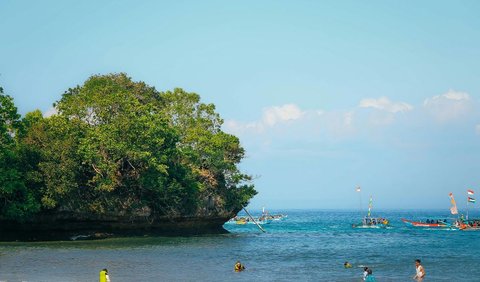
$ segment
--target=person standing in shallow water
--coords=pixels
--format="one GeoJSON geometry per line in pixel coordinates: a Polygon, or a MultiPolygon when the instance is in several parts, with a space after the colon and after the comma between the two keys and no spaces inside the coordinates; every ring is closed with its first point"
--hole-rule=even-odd
{"type": "Polygon", "coordinates": [[[102,269],[99,274],[99,282],[110,282],[110,279],[108,274],[108,270],[106,269],[102,269]]]}
{"type": "Polygon", "coordinates": [[[365,281],[368,282],[375,282],[377,281],[373,275],[373,273],[372,269],[368,268],[367,271],[367,276],[365,277],[365,281]]]}
{"type": "Polygon", "coordinates": [[[368,274],[368,267],[364,267],[363,277],[363,281],[365,281],[368,274]]]}
{"type": "Polygon", "coordinates": [[[416,259],[415,261],[416,271],[416,275],[412,278],[415,279],[417,281],[423,281],[424,278],[426,273],[421,263],[420,259],[416,259]]]}

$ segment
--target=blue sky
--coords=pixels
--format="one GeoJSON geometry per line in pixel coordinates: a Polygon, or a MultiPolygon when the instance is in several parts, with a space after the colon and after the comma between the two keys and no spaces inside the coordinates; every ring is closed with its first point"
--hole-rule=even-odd
{"type": "Polygon", "coordinates": [[[200,94],[204,102],[214,103],[225,121],[224,129],[239,136],[248,154],[241,166],[247,172],[257,176],[256,185],[259,193],[251,203],[251,208],[358,208],[359,200],[354,188],[361,185],[364,207],[369,195],[374,195],[374,205],[379,208],[449,208],[448,192],[454,192],[461,208],[465,205],[466,189],[471,188],[480,193],[480,22],[479,1],[170,1],[0,1],[0,84],[14,99],[22,114],[38,108],[46,113],[67,88],[80,84],[94,73],[125,72],[135,79],[144,81],[162,91],[178,87],[200,94]]]}

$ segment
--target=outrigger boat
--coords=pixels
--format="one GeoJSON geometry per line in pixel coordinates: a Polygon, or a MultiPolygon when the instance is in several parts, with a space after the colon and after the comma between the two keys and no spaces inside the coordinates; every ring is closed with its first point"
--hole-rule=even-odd
{"type": "MultiPolygon", "coordinates": [[[[480,219],[468,219],[468,203],[470,202],[475,203],[475,199],[469,196],[474,195],[474,191],[469,189],[470,190],[467,190],[468,195],[467,200],[467,219],[463,219],[463,215],[454,222],[454,226],[461,230],[462,231],[479,231],[480,229],[480,219]]],[[[458,212],[455,200],[454,201],[453,193],[450,193],[449,196],[451,200],[452,207],[450,209],[452,214],[458,214],[458,212]]]]}
{"type": "MultiPolygon", "coordinates": [[[[367,216],[363,218],[361,223],[357,224],[352,224],[352,228],[374,228],[376,229],[381,228],[385,228],[389,227],[389,222],[386,218],[380,217],[374,218],[376,217],[371,217],[372,201],[372,197],[370,197],[368,212],[367,216]]],[[[358,193],[360,188],[357,188],[358,193]]]]}
{"type": "Polygon", "coordinates": [[[402,218],[401,220],[407,225],[409,226],[427,228],[450,228],[453,226],[444,220],[433,220],[419,221],[415,221],[409,220],[402,218]]]}
{"type": "Polygon", "coordinates": [[[247,217],[249,216],[241,217],[237,216],[233,218],[226,222],[226,223],[231,224],[243,225],[248,224],[268,224],[272,222],[273,221],[277,221],[285,219],[288,215],[280,214],[269,214],[263,207],[262,211],[262,215],[258,217],[253,218],[247,217]]]}
{"type": "Polygon", "coordinates": [[[479,231],[480,229],[480,219],[476,219],[464,220],[460,219],[455,222],[455,226],[459,228],[460,230],[465,231],[479,231]]]}
{"type": "Polygon", "coordinates": [[[270,223],[270,221],[264,218],[255,218],[255,221],[254,221],[248,217],[237,217],[239,216],[235,217],[226,222],[228,224],[246,225],[247,224],[266,224],[270,223]]]}
{"type": "Polygon", "coordinates": [[[360,224],[352,224],[352,228],[386,228],[389,226],[389,222],[387,219],[383,218],[379,218],[365,217],[360,224]]]}

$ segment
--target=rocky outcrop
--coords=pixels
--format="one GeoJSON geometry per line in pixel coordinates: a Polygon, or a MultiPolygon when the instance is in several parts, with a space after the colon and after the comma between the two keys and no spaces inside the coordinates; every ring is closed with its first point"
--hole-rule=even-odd
{"type": "Polygon", "coordinates": [[[204,216],[181,216],[173,217],[148,215],[150,216],[134,216],[102,215],[95,216],[83,214],[76,214],[65,212],[60,213],[44,214],[35,216],[27,221],[22,222],[0,219],[0,241],[29,241],[62,240],[99,239],[111,237],[147,235],[161,235],[167,236],[228,233],[223,227],[224,223],[236,214],[228,214],[204,216]]]}

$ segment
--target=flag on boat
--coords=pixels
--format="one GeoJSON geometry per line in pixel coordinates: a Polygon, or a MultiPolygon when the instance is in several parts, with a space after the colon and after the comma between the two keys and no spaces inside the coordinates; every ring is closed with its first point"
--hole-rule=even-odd
{"type": "Polygon", "coordinates": [[[449,196],[451,201],[452,207],[450,208],[451,214],[458,214],[458,212],[455,200],[454,201],[453,193],[449,193],[449,196]]]}
{"type": "Polygon", "coordinates": [[[361,190],[360,186],[357,186],[356,188],[356,192],[361,192],[361,190]]]}
{"type": "Polygon", "coordinates": [[[470,189],[468,189],[467,192],[468,195],[474,195],[474,191],[470,189]]]}
{"type": "Polygon", "coordinates": [[[372,197],[371,195],[369,202],[368,213],[368,217],[372,216],[371,215],[371,211],[373,203],[372,198],[372,197]]]}
{"type": "Polygon", "coordinates": [[[473,203],[477,202],[476,201],[474,198],[470,197],[468,197],[468,202],[473,203]]]}

